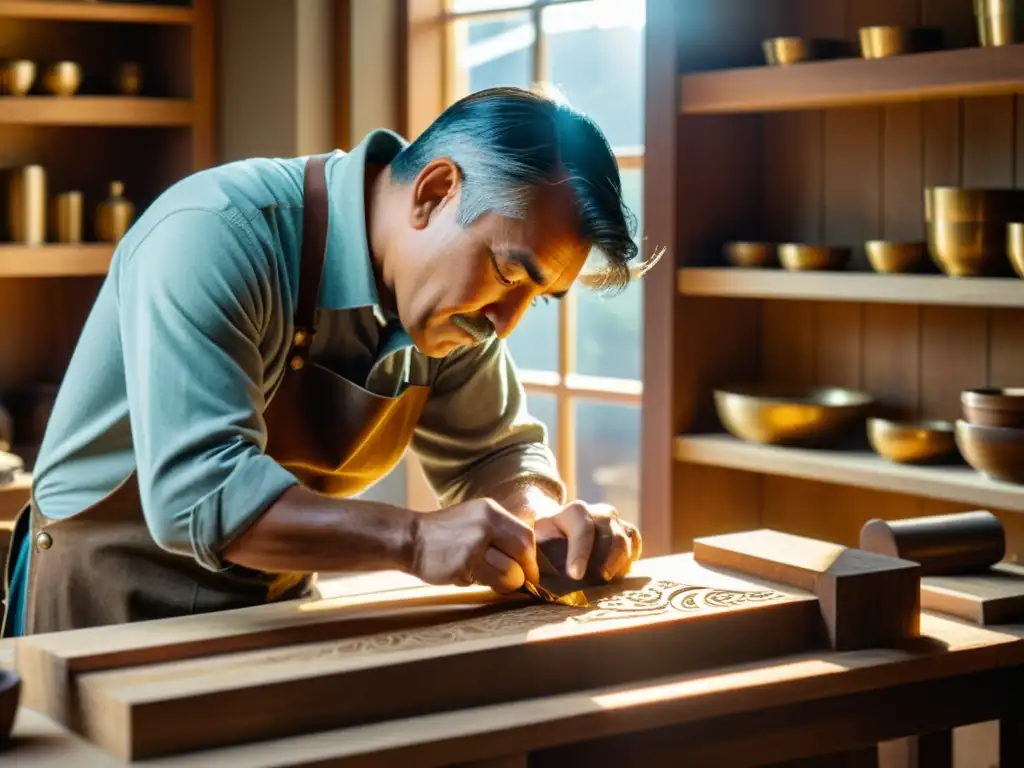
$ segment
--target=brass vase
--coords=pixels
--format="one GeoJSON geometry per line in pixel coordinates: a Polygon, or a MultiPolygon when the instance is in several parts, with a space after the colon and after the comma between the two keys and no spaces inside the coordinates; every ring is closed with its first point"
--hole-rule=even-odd
{"type": "Polygon", "coordinates": [[[71,191],[57,195],[54,199],[51,217],[52,227],[52,237],[55,242],[66,244],[77,244],[82,242],[83,236],[83,194],[79,191],[71,191]]]}
{"type": "Polygon", "coordinates": [[[82,69],[77,63],[69,61],[56,62],[48,68],[44,77],[44,86],[52,94],[56,96],[73,96],[81,85],[82,77],[82,69]]]}
{"type": "Polygon", "coordinates": [[[123,62],[118,67],[116,73],[116,88],[118,93],[122,95],[131,96],[139,94],[142,89],[142,73],[141,66],[136,62],[123,62]]]}
{"type": "Polygon", "coordinates": [[[979,41],[982,47],[997,47],[1011,45],[1021,41],[1024,30],[1024,0],[975,0],[974,8],[978,29],[979,41]]]}
{"type": "Polygon", "coordinates": [[[95,227],[97,239],[106,242],[117,243],[124,235],[130,226],[134,215],[134,205],[124,197],[124,184],[120,181],[113,181],[110,185],[110,194],[108,198],[97,206],[96,213],[95,227]]]}
{"type": "Polygon", "coordinates": [[[36,77],[36,66],[34,62],[29,60],[16,60],[5,63],[0,80],[0,92],[15,96],[25,96],[31,89],[36,77]]]}
{"type": "Polygon", "coordinates": [[[44,168],[37,164],[11,170],[9,184],[8,209],[9,237],[12,242],[27,245],[41,245],[45,243],[46,231],[46,173],[44,168]]]}

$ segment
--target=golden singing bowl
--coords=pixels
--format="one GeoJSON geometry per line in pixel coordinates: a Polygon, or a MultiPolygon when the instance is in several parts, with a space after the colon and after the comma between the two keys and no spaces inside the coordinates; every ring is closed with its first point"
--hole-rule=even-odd
{"type": "Polygon", "coordinates": [[[846,266],[852,255],[850,248],[831,246],[787,243],[779,246],[778,253],[779,259],[785,269],[793,271],[828,270],[841,270],[846,266]]]}
{"type": "Polygon", "coordinates": [[[950,277],[1004,276],[1010,274],[1010,265],[1007,255],[1007,240],[1008,228],[1006,224],[995,222],[957,222],[935,221],[927,224],[928,247],[933,261],[950,277]]]}
{"type": "Polygon", "coordinates": [[[949,421],[918,421],[902,422],[879,418],[869,418],[867,422],[867,433],[869,442],[873,450],[884,458],[897,463],[925,463],[934,462],[950,457],[956,452],[955,429],[954,423],[949,421]]]}
{"type": "Polygon", "coordinates": [[[766,60],[769,65],[786,65],[809,60],[813,58],[812,44],[810,40],[798,37],[778,37],[763,41],[762,46],[766,60]]]}
{"type": "Polygon", "coordinates": [[[1024,279],[1024,222],[1013,222],[1008,225],[1008,244],[1007,242],[1008,254],[1012,266],[1017,275],[1024,279]]]}
{"type": "Polygon", "coordinates": [[[0,80],[0,91],[15,96],[22,96],[28,93],[35,81],[37,71],[35,63],[29,60],[17,60],[8,62],[3,68],[0,80]]]}
{"type": "Polygon", "coordinates": [[[74,62],[64,61],[55,63],[48,68],[44,77],[44,85],[51,94],[58,96],[72,96],[81,85],[82,73],[81,66],[74,62]]]}
{"type": "Polygon", "coordinates": [[[724,250],[727,261],[733,266],[751,268],[773,266],[778,264],[776,249],[773,244],[761,242],[733,242],[727,243],[724,250]]]}
{"type": "Polygon", "coordinates": [[[976,470],[993,479],[1016,484],[1024,484],[1024,430],[1012,428],[994,427],[972,424],[961,419],[956,421],[956,442],[961,454],[969,465],[976,470]]]}
{"type": "Polygon", "coordinates": [[[912,50],[912,34],[910,29],[894,26],[872,26],[859,29],[859,36],[861,55],[864,59],[876,59],[908,53],[912,50]]]}
{"type": "Polygon", "coordinates": [[[793,387],[761,385],[714,390],[715,407],[723,426],[733,435],[744,440],[767,444],[785,444],[818,443],[838,436],[863,419],[874,402],[869,394],[853,390],[830,387],[793,387]]]}
{"type": "Polygon", "coordinates": [[[975,0],[974,10],[978,28],[979,41],[982,47],[995,47],[1015,44],[1024,38],[1024,3],[1019,0],[975,0]]]}
{"type": "Polygon", "coordinates": [[[930,265],[928,255],[926,242],[893,242],[876,240],[865,243],[865,251],[869,262],[875,271],[881,273],[891,273],[895,274],[921,272],[930,265]]]}
{"type": "Polygon", "coordinates": [[[945,187],[930,187],[925,189],[925,221],[970,222],[992,221],[1005,222],[1016,220],[1024,215],[1024,190],[945,187]]]}

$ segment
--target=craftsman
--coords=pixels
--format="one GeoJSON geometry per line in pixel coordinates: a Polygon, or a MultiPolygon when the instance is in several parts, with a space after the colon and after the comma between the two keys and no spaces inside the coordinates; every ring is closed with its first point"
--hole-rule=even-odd
{"type": "Polygon", "coordinates": [[[525,397],[504,341],[531,303],[563,297],[594,253],[604,286],[624,286],[637,250],[614,155],[596,124],[564,103],[517,88],[481,92],[452,105],[411,145],[385,129],[372,132],[353,150],[309,158],[244,160],[196,173],[165,190],[122,238],[62,382],[37,461],[31,500],[17,521],[9,559],[5,635],[22,635],[228,609],[311,595],[315,573],[399,568],[433,584],[482,584],[504,593],[538,582],[537,541],[560,536],[568,538],[567,574],[610,579],[623,575],[640,552],[640,535],[605,505],[567,500],[541,424],[526,412],[525,397]],[[426,513],[354,498],[397,464],[409,446],[418,457],[442,508],[426,513]]]}

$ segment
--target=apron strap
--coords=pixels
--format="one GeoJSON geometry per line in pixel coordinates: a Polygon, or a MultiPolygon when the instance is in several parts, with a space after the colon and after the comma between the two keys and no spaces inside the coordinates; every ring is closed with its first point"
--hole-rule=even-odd
{"type": "Polygon", "coordinates": [[[309,349],[315,329],[315,312],[324,264],[327,238],[329,209],[325,168],[329,154],[312,156],[307,160],[304,175],[303,225],[297,306],[294,320],[296,333],[295,347],[309,349]]]}

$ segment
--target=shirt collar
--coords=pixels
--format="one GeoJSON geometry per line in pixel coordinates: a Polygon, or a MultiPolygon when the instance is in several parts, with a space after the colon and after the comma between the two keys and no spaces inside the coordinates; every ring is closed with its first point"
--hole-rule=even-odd
{"type": "Polygon", "coordinates": [[[389,163],[408,143],[393,131],[381,129],[370,132],[350,153],[338,151],[327,161],[326,170],[329,208],[327,241],[324,271],[321,282],[318,304],[320,309],[339,310],[373,307],[379,320],[386,314],[380,309],[366,227],[365,206],[365,176],[367,163],[389,163]]]}

